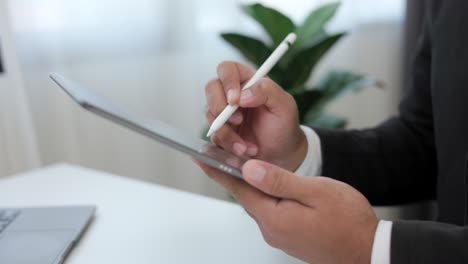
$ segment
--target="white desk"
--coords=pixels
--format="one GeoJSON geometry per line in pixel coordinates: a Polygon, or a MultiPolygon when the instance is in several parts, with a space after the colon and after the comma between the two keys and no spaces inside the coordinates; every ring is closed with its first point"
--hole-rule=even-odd
{"type": "Polygon", "coordinates": [[[94,204],[98,207],[95,219],[80,242],[71,253],[66,263],[70,264],[109,263],[117,264],[122,263],[237,263],[301,263],[279,251],[271,248],[264,242],[257,227],[241,207],[234,204],[179,191],[151,184],[139,182],[105,173],[68,165],[58,165],[24,174],[13,176],[0,180],[0,207],[21,207],[82,204],[94,204]]]}

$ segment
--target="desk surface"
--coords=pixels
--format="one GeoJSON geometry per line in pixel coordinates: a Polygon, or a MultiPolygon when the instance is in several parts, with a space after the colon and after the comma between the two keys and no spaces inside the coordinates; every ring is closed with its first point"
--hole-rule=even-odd
{"type": "Polygon", "coordinates": [[[152,184],[140,182],[110,174],[68,165],[58,165],[7,178],[0,180],[0,207],[20,207],[93,204],[97,205],[96,217],[80,242],[71,253],[66,263],[70,264],[97,263],[140,263],[289,263],[301,263],[279,251],[271,248],[264,242],[255,222],[238,205],[171,189],[152,184]]]}

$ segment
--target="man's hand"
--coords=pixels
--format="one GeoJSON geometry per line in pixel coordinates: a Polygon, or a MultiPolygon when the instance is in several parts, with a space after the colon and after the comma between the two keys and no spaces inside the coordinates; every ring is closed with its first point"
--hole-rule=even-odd
{"type": "Polygon", "coordinates": [[[231,118],[228,124],[223,127],[212,136],[212,141],[226,150],[240,156],[246,155],[270,162],[291,171],[297,169],[304,159],[307,152],[307,140],[299,125],[298,112],[296,104],[292,96],[283,90],[269,78],[262,79],[249,89],[241,91],[242,84],[249,80],[256,71],[239,63],[231,62],[223,62],[218,67],[218,79],[209,82],[205,89],[208,108],[206,115],[210,125],[228,104],[237,104],[241,107],[231,118]]]}
{"type": "Polygon", "coordinates": [[[243,175],[247,183],[203,164],[198,163],[201,168],[212,178],[229,191],[239,202],[257,223],[267,243],[293,256],[310,263],[370,263],[373,240],[378,221],[369,203],[363,195],[347,184],[327,178],[319,177],[308,178],[295,175],[274,165],[259,160],[250,160],[243,167],[243,175]]]}

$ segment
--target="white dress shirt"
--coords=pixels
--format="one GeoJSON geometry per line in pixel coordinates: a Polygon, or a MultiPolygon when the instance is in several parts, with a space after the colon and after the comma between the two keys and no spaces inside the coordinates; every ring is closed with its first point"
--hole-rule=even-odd
{"type": "MultiPolygon", "coordinates": [[[[303,162],[295,172],[295,174],[303,176],[319,176],[322,171],[322,154],[320,138],[318,136],[311,128],[302,125],[301,128],[305,134],[308,142],[308,150],[305,158],[303,162]]],[[[390,264],[390,252],[391,238],[392,222],[381,220],[378,224],[374,238],[371,259],[371,264],[390,264]]]]}

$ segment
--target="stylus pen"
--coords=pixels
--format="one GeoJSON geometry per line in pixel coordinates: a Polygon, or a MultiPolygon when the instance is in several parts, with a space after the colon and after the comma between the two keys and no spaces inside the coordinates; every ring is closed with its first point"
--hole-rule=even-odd
{"type": "MultiPolygon", "coordinates": [[[[295,41],[297,37],[295,33],[290,33],[274,51],[270,56],[257,71],[247,83],[243,86],[242,90],[252,87],[255,83],[268,74],[270,70],[274,67],[295,41]]],[[[225,124],[238,108],[238,105],[227,105],[226,107],[213,122],[206,136],[209,137],[221,128],[225,124]]]]}

